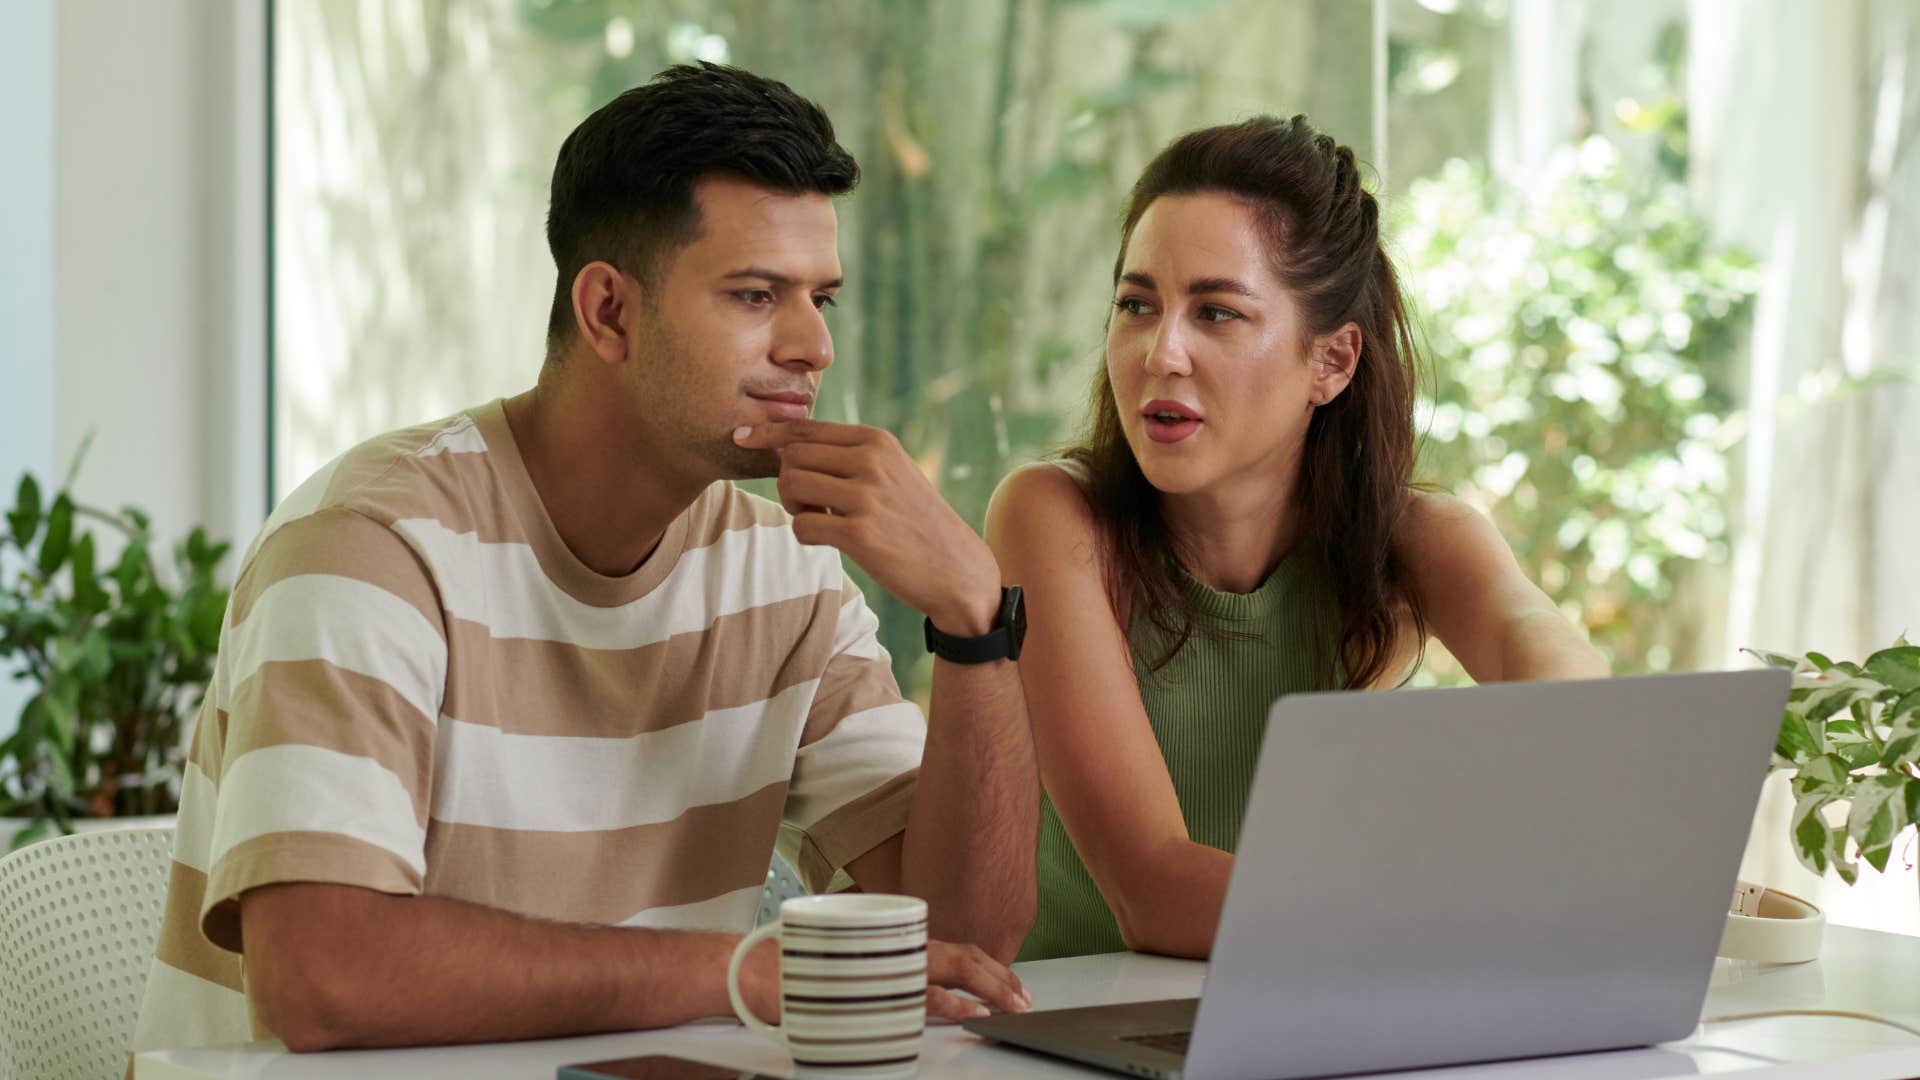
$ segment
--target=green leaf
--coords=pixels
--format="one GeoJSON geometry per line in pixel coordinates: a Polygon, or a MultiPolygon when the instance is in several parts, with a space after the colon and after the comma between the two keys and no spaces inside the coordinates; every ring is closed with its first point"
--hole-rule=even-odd
{"type": "Polygon", "coordinates": [[[43,739],[46,722],[46,694],[44,690],[33,695],[23,706],[18,719],[18,728],[14,738],[21,747],[30,747],[43,739]]]}
{"type": "Polygon", "coordinates": [[[1830,829],[1820,811],[1833,800],[1829,795],[1809,795],[1797,798],[1791,821],[1791,834],[1799,861],[1816,874],[1824,874],[1829,864],[1830,829]]]}
{"type": "Polygon", "coordinates": [[[1843,829],[1834,829],[1829,832],[1829,843],[1828,858],[1836,874],[1849,886],[1858,882],[1858,867],[1854,860],[1848,856],[1846,849],[1849,837],[1843,829]]]}
{"type": "Polygon", "coordinates": [[[93,536],[86,532],[73,542],[70,555],[70,567],[76,589],[91,583],[95,576],[95,549],[93,536]]]}
{"type": "Polygon", "coordinates": [[[1894,836],[1907,824],[1903,796],[1904,778],[1896,775],[1883,774],[1862,779],[1855,787],[1849,811],[1847,832],[1858,848],[1861,857],[1878,871],[1884,872],[1894,836]]]}
{"type": "Polygon", "coordinates": [[[1837,797],[1845,795],[1850,777],[1851,768],[1845,760],[1834,754],[1826,754],[1812,759],[1800,767],[1792,783],[1796,796],[1823,794],[1837,797]]]}
{"type": "Polygon", "coordinates": [[[22,475],[17,491],[15,508],[7,515],[10,534],[21,548],[25,549],[31,542],[41,523],[41,495],[37,482],[31,474],[22,475]]]}
{"type": "Polygon", "coordinates": [[[51,687],[41,695],[48,737],[43,745],[50,751],[57,746],[64,756],[65,748],[73,744],[78,734],[78,686],[70,680],[61,680],[57,686],[51,687]]]}
{"type": "Polygon", "coordinates": [[[85,532],[73,543],[70,558],[70,568],[74,606],[87,614],[96,613],[105,607],[107,598],[97,583],[95,567],[95,548],[93,535],[85,532]]]}
{"type": "Polygon", "coordinates": [[[1833,661],[1819,652],[1808,652],[1805,659],[1820,671],[1827,671],[1834,666],[1833,661]]]}
{"type": "Polygon", "coordinates": [[[1862,769],[1879,764],[1881,754],[1876,743],[1862,741],[1854,741],[1834,746],[1834,755],[1844,760],[1850,770],[1862,769]]]}
{"type": "Polygon", "coordinates": [[[1903,763],[1913,762],[1920,758],[1920,732],[1902,733],[1889,740],[1877,763],[1891,771],[1903,763]]]}
{"type": "Polygon", "coordinates": [[[1897,732],[1911,727],[1920,731],[1920,691],[1915,691],[1901,697],[1888,707],[1883,715],[1883,721],[1897,732]]]}
{"type": "Polygon", "coordinates": [[[217,651],[226,607],[226,593],[215,592],[201,596],[190,614],[190,631],[197,651],[203,654],[210,655],[217,651]]]}
{"type": "Polygon", "coordinates": [[[1855,743],[1867,740],[1863,723],[1857,719],[1843,719],[1830,722],[1826,729],[1829,740],[1838,743],[1855,743]]]}
{"type": "Polygon", "coordinates": [[[1776,752],[1783,758],[1796,764],[1803,763],[1821,754],[1820,745],[1810,730],[1807,722],[1803,716],[1790,712],[1784,716],[1776,744],[1776,752]]]}
{"type": "Polygon", "coordinates": [[[71,490],[93,443],[97,429],[89,428],[83,436],[69,465],[68,470],[62,485],[62,490],[71,490]]]}
{"type": "Polygon", "coordinates": [[[49,837],[54,833],[55,827],[52,821],[41,818],[15,835],[10,843],[10,850],[19,850],[30,844],[49,837]]]}
{"type": "Polygon", "coordinates": [[[1885,684],[1903,693],[1920,690],[1920,647],[1908,645],[1889,648],[1872,654],[1865,663],[1867,673],[1885,684]]]}
{"type": "Polygon", "coordinates": [[[189,562],[196,567],[205,562],[207,551],[207,543],[204,528],[196,526],[191,530],[185,543],[185,551],[189,562]]]}
{"type": "Polygon", "coordinates": [[[96,628],[88,631],[81,643],[81,655],[78,669],[85,678],[92,682],[102,681],[112,672],[113,661],[107,637],[100,629],[96,628]]]}
{"type": "Polygon", "coordinates": [[[73,506],[66,493],[57,496],[49,513],[47,531],[42,541],[38,559],[38,567],[43,578],[51,577],[66,562],[71,546],[73,520],[73,506]]]}
{"type": "Polygon", "coordinates": [[[141,542],[134,539],[123,550],[121,556],[112,573],[113,578],[123,600],[130,598],[135,592],[145,571],[146,546],[141,542]]]}
{"type": "Polygon", "coordinates": [[[1769,652],[1750,648],[1740,650],[1759,660],[1764,666],[1791,671],[1797,670],[1804,665],[1801,658],[1789,655],[1769,652]]]}
{"type": "Polygon", "coordinates": [[[1885,690],[1882,684],[1870,678],[1849,678],[1828,684],[1822,684],[1810,687],[1811,692],[1800,704],[1800,711],[1811,720],[1824,720],[1861,700],[1870,700],[1885,690]]]}
{"type": "Polygon", "coordinates": [[[50,790],[61,799],[71,797],[75,790],[75,779],[66,743],[50,742],[46,744],[46,760],[51,769],[50,790]]]}

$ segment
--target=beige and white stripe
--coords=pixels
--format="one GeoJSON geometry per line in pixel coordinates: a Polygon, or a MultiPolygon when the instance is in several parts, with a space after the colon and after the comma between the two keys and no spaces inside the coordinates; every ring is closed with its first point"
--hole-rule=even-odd
{"type": "Polygon", "coordinates": [[[900,699],[870,611],[830,550],[799,545],[781,509],[721,483],[708,490],[673,524],[642,568],[617,579],[596,574],[573,557],[545,514],[498,401],[449,420],[387,435],[344,454],[286,498],[254,542],[235,585],[214,674],[189,753],[170,900],[136,1046],[194,1046],[248,1029],[237,900],[248,889],[278,881],[318,881],[462,899],[545,918],[613,925],[746,929],[751,923],[776,833],[785,825],[801,832],[799,870],[818,888],[840,867],[903,828],[925,731],[918,709],[900,699]]]}

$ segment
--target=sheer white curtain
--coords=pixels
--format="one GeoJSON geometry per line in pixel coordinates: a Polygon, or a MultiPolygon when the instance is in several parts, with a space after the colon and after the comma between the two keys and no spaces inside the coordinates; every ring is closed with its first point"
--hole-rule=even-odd
{"type": "MultiPolygon", "coordinates": [[[[1910,550],[1920,532],[1913,483],[1920,471],[1920,393],[1907,384],[1920,364],[1920,279],[1908,253],[1920,236],[1920,15],[1910,3],[1853,1],[1811,5],[1792,0],[1694,0],[1690,86],[1695,191],[1717,235],[1755,251],[1766,271],[1754,321],[1748,384],[1749,435],[1738,449],[1741,478],[1726,634],[1729,644],[1860,657],[1904,631],[1920,636],[1920,575],[1910,550]]],[[[1912,840],[1897,851],[1885,877],[1865,870],[1859,887],[1817,882],[1795,862],[1785,837],[1789,800],[1776,780],[1764,802],[1745,870],[1763,880],[1820,892],[1836,919],[1920,933],[1912,840]]]]}
{"type": "MultiPolygon", "coordinates": [[[[1604,132],[1614,101],[1634,95],[1663,27],[1684,18],[1689,184],[1716,241],[1752,254],[1762,271],[1742,382],[1743,438],[1729,446],[1733,540],[1730,564],[1691,601],[1718,611],[1699,655],[1731,667],[1747,666],[1741,646],[1861,658],[1904,630],[1920,638],[1920,562],[1910,555],[1920,529],[1914,482],[1920,475],[1920,267],[1902,256],[1920,242],[1920,9],[1902,0],[1847,0],[1815,5],[1793,0],[1537,0],[1512,6],[1493,98],[1489,158],[1503,179],[1522,186],[1584,123],[1604,132]]],[[[1912,838],[1882,876],[1864,867],[1862,883],[1850,890],[1831,875],[1823,883],[1798,865],[1786,837],[1791,800],[1778,777],[1769,783],[1742,870],[1747,876],[1819,898],[1837,921],[1920,933],[1912,838]]]]}

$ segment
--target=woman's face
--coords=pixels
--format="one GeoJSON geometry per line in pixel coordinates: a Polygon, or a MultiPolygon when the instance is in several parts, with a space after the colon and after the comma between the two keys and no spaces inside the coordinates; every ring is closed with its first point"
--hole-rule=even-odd
{"type": "Polygon", "coordinates": [[[1329,400],[1346,381],[1330,388],[1322,364],[1311,354],[1324,350],[1324,343],[1309,343],[1298,307],[1271,269],[1266,242],[1252,210],[1231,196],[1210,193],[1158,197],[1138,221],[1124,253],[1107,340],[1108,373],[1126,438],[1148,481],[1163,493],[1203,493],[1228,480],[1266,478],[1284,484],[1298,456],[1316,399],[1329,400]]]}

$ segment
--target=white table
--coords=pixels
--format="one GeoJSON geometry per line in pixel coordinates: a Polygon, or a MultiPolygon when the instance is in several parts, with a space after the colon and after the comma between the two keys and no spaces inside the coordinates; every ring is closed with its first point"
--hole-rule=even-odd
{"type": "MultiPolygon", "coordinates": [[[[705,1022],[662,1031],[466,1046],[293,1055],[271,1041],[226,1048],[142,1053],[136,1060],[135,1080],[331,1080],[544,1080],[561,1065],[664,1052],[783,1076],[790,1066],[783,1051],[729,1022],[705,1022]]],[[[1686,1041],[1638,1050],[1420,1071],[1420,1080],[1640,1080],[1739,1071],[1768,1080],[1815,1077],[1890,1080],[1920,1076],[1920,1039],[1881,1025],[1840,1018],[1791,1017],[1704,1025],[1686,1041]]],[[[1787,967],[1718,960],[1703,1017],[1790,1008],[1859,1010],[1920,1027],[1920,937],[1830,927],[1820,961],[1787,967]]],[[[1197,995],[1204,977],[1202,963],[1135,954],[1115,954],[1017,965],[1016,969],[1041,1009],[1197,995]]],[[[1077,1077],[1113,1075],[991,1044],[953,1025],[932,1025],[928,1030],[922,1060],[922,1075],[942,1077],[1077,1077]]]]}

